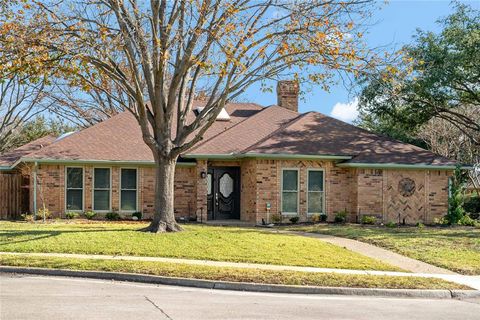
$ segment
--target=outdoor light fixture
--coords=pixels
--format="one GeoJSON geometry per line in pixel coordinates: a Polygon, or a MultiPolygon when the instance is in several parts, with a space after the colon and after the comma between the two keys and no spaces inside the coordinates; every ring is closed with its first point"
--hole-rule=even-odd
{"type": "Polygon", "coordinates": [[[207,173],[204,171],[203,170],[200,174],[200,176],[203,180],[204,179],[207,177],[207,173]]]}

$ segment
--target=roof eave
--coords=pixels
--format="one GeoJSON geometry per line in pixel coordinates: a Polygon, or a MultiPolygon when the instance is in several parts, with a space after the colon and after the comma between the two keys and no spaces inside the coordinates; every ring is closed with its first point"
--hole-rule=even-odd
{"type": "Polygon", "coordinates": [[[238,160],[246,158],[273,159],[271,160],[299,160],[297,159],[306,160],[348,160],[352,159],[352,156],[338,155],[314,155],[292,154],[270,154],[256,153],[236,154],[230,153],[232,154],[187,154],[182,156],[183,158],[192,159],[197,159],[228,160],[238,160]]]}
{"type": "MultiPolygon", "coordinates": [[[[419,169],[442,170],[453,170],[457,167],[454,165],[435,165],[423,163],[421,164],[411,164],[389,163],[341,163],[336,165],[340,167],[355,168],[360,168],[383,169],[419,169]]],[[[471,170],[474,167],[468,166],[461,166],[461,169],[471,170]]]]}
{"type": "MultiPolygon", "coordinates": [[[[103,160],[81,159],[48,159],[22,158],[21,161],[24,162],[36,162],[40,164],[53,164],[76,165],[82,164],[105,165],[130,166],[154,166],[156,162],[152,161],[140,161],[134,160],[130,161],[122,160],[103,160]]],[[[193,162],[177,162],[176,165],[179,166],[194,166],[197,164],[193,162]]]]}

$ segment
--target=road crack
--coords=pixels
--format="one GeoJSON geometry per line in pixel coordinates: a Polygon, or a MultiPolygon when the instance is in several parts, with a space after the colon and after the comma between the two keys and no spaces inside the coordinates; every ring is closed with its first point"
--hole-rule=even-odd
{"type": "Polygon", "coordinates": [[[143,297],[149,302],[158,310],[168,319],[173,320],[173,318],[172,318],[161,308],[154,302],[146,296],[143,297]]]}

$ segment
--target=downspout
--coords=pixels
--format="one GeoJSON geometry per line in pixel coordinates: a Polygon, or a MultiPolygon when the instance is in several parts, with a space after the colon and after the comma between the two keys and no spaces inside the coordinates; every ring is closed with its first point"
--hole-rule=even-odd
{"type": "Polygon", "coordinates": [[[36,162],[34,163],[33,180],[33,193],[34,191],[33,198],[33,209],[34,221],[36,221],[37,209],[37,171],[38,163],[36,162]]]}

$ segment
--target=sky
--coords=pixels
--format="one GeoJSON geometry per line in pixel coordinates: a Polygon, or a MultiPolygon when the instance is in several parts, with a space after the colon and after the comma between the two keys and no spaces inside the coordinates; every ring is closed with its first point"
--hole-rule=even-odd
{"type": "MultiPolygon", "coordinates": [[[[435,23],[439,18],[444,17],[453,12],[450,1],[444,0],[426,0],[422,1],[406,0],[391,0],[387,3],[382,5],[380,10],[376,12],[372,20],[376,22],[364,37],[370,47],[387,46],[398,48],[407,43],[411,42],[413,36],[418,28],[427,31],[440,32],[440,27],[435,23]]],[[[315,111],[330,115],[344,121],[352,122],[358,114],[356,108],[357,100],[342,83],[331,87],[328,93],[319,88],[314,90],[310,93],[305,94],[299,103],[299,112],[315,111]]],[[[254,102],[265,106],[276,104],[276,92],[269,93],[261,92],[259,84],[249,88],[242,96],[242,100],[254,102]]],[[[480,10],[480,0],[469,0],[464,2],[480,10]]]]}

